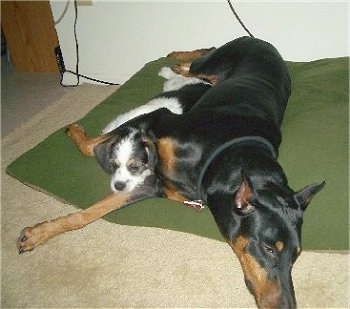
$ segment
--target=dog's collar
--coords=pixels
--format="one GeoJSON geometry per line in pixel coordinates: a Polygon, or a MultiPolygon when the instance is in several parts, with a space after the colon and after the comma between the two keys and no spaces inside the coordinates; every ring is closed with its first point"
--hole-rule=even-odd
{"type": "Polygon", "coordinates": [[[230,146],[246,142],[251,142],[249,141],[257,142],[264,145],[270,152],[272,154],[273,158],[277,159],[277,154],[275,149],[271,142],[264,138],[259,136],[245,136],[241,137],[235,138],[221,145],[213,151],[205,162],[200,172],[197,182],[196,190],[196,195],[198,199],[198,201],[202,201],[202,197],[201,188],[204,176],[209,166],[216,157],[223,151],[230,146]]]}

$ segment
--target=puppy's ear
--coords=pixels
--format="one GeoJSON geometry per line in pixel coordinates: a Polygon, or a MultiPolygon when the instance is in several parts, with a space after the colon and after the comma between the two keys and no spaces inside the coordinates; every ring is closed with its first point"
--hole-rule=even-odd
{"type": "Polygon", "coordinates": [[[109,158],[110,149],[111,149],[113,142],[111,139],[109,139],[99,144],[94,147],[94,151],[95,157],[98,162],[101,166],[108,174],[112,173],[112,169],[109,158]]]}
{"type": "Polygon", "coordinates": [[[154,138],[152,138],[152,134],[146,134],[143,130],[141,137],[142,140],[144,144],[146,152],[147,152],[148,158],[149,169],[153,170],[158,161],[158,154],[156,146],[154,140],[154,138]]]}

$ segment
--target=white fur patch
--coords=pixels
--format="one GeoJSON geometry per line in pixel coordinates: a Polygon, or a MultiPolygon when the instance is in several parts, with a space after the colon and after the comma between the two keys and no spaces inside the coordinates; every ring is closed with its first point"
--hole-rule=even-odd
{"type": "Polygon", "coordinates": [[[173,71],[172,71],[170,67],[162,67],[158,73],[158,75],[168,80],[172,78],[178,77],[179,74],[177,74],[173,71]]]}
{"type": "MultiPolygon", "coordinates": [[[[182,114],[183,110],[182,107],[176,98],[171,98],[159,97],[161,98],[152,99],[147,103],[130,111],[120,115],[115,119],[108,124],[102,131],[104,134],[114,130],[121,125],[134,118],[141,115],[150,113],[161,108],[166,108],[175,114],[182,114]]],[[[169,91],[173,91],[178,90],[187,85],[196,84],[200,83],[209,84],[200,79],[196,78],[189,77],[185,77],[172,71],[169,67],[164,67],[159,71],[158,75],[163,77],[168,80],[164,83],[163,88],[164,92],[169,91]]]]}
{"type": "Polygon", "coordinates": [[[210,84],[200,79],[193,77],[184,77],[183,75],[177,74],[170,69],[169,67],[164,67],[159,71],[158,75],[168,80],[164,83],[163,88],[164,92],[169,91],[173,91],[178,90],[187,85],[197,84],[201,83],[206,84],[210,84]]]}
{"type": "Polygon", "coordinates": [[[132,139],[136,132],[132,132],[128,137],[122,140],[118,143],[118,146],[114,151],[113,157],[117,158],[120,165],[126,165],[132,154],[132,147],[133,149],[132,139]]]}
{"type": "Polygon", "coordinates": [[[148,114],[161,108],[166,108],[173,113],[178,114],[182,114],[183,111],[181,106],[176,98],[166,98],[158,98],[150,100],[147,104],[143,105],[128,112],[120,115],[105,127],[102,132],[105,133],[112,131],[121,125],[132,119],[144,114],[148,114]]]}

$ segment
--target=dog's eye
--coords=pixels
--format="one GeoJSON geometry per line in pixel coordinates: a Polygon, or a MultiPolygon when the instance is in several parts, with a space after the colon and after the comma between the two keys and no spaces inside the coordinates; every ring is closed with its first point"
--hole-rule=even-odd
{"type": "Polygon", "coordinates": [[[119,164],[114,161],[110,163],[111,167],[113,170],[117,170],[120,166],[119,164]]]}
{"type": "Polygon", "coordinates": [[[268,254],[270,256],[274,257],[276,255],[276,251],[274,247],[269,245],[265,243],[261,245],[263,246],[262,247],[266,254],[268,254]]]}
{"type": "Polygon", "coordinates": [[[140,169],[141,165],[139,164],[130,164],[128,167],[128,168],[131,173],[135,173],[136,172],[140,169]]]}

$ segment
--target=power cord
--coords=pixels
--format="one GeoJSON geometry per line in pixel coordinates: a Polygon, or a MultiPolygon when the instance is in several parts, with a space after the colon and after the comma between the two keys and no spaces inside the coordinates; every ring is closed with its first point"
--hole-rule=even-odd
{"type": "Polygon", "coordinates": [[[231,10],[235,16],[238,21],[246,32],[248,33],[250,37],[254,38],[254,36],[252,34],[244,24],[235,10],[230,0],[227,0],[227,1],[229,5],[231,10]]]}
{"type": "Polygon", "coordinates": [[[77,83],[73,85],[64,85],[63,82],[63,75],[60,82],[61,86],[66,87],[75,87],[79,85],[80,81],[80,77],[93,81],[108,85],[121,85],[119,84],[113,83],[93,78],[79,73],[79,47],[77,33],[78,10],[77,5],[77,0],[74,0],[74,9],[75,13],[74,24],[74,35],[76,54],[76,61],[75,72],[71,70],[66,70],[63,72],[68,72],[77,76],[77,83]]]}
{"type": "MultiPolygon", "coordinates": [[[[80,77],[93,81],[109,85],[121,85],[119,84],[113,83],[93,78],[89,77],[85,75],[79,74],[79,47],[77,35],[77,27],[78,15],[77,0],[74,0],[74,9],[75,13],[74,26],[74,36],[76,51],[76,67],[75,72],[70,70],[65,70],[65,72],[68,72],[77,76],[77,83],[74,85],[66,85],[62,84],[63,76],[60,82],[61,86],[66,87],[75,87],[79,85],[80,81],[80,77]]],[[[244,24],[235,10],[230,0],[227,0],[231,10],[239,23],[240,23],[243,28],[249,35],[249,36],[254,38],[253,34],[252,34],[244,24]]]]}

